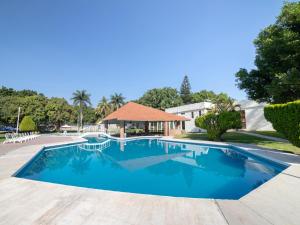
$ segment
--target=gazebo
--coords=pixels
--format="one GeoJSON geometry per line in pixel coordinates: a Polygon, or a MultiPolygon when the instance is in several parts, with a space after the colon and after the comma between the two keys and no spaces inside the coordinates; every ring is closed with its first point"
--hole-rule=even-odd
{"type": "Polygon", "coordinates": [[[156,109],[132,102],[129,102],[123,106],[107,116],[107,117],[102,120],[105,124],[106,130],[110,124],[116,124],[120,130],[120,138],[125,138],[125,129],[127,123],[138,122],[143,124],[144,126],[145,133],[149,133],[149,123],[156,123],[163,124],[163,132],[164,136],[174,135],[182,132],[181,122],[189,120],[190,119],[180,116],[169,113],[156,109]]]}

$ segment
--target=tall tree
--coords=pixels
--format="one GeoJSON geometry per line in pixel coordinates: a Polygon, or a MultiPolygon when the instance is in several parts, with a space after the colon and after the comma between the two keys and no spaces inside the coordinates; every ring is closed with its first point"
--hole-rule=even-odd
{"type": "Polygon", "coordinates": [[[217,94],[212,91],[205,90],[201,90],[201,91],[196,92],[192,94],[192,103],[197,103],[207,101],[212,101],[216,99],[217,98],[217,94]]]}
{"type": "Polygon", "coordinates": [[[176,89],[168,87],[164,87],[166,88],[157,88],[149,90],[140,98],[137,102],[144,105],[163,110],[167,108],[174,107],[178,106],[183,104],[182,100],[176,89]]]}
{"type": "Polygon", "coordinates": [[[55,125],[56,130],[58,130],[62,124],[63,123],[65,123],[71,121],[73,111],[73,107],[69,105],[67,101],[63,98],[52,98],[50,99],[49,99],[47,104],[46,106],[46,110],[48,118],[50,123],[55,125]]]}
{"type": "Polygon", "coordinates": [[[180,91],[180,95],[182,99],[184,104],[188,104],[191,103],[192,98],[191,87],[189,80],[187,75],[185,75],[183,81],[181,85],[180,91]]]}
{"type": "Polygon", "coordinates": [[[111,95],[111,99],[110,103],[112,106],[114,110],[118,109],[123,105],[124,105],[125,96],[124,98],[123,96],[120,92],[119,94],[117,93],[113,93],[115,94],[111,95]]]}
{"type": "Polygon", "coordinates": [[[240,69],[236,74],[236,83],[239,88],[245,90],[249,98],[254,100],[281,103],[295,100],[300,98],[300,2],[286,2],[283,7],[281,13],[274,24],[269,26],[262,31],[254,42],[257,54],[255,60],[255,64],[257,68],[248,72],[246,69],[240,69]]]}
{"type": "Polygon", "coordinates": [[[234,111],[236,106],[237,106],[234,99],[230,97],[226,94],[225,93],[221,93],[217,95],[216,98],[212,100],[212,102],[214,105],[214,110],[217,114],[218,113],[229,111],[234,111]]]}
{"type": "Polygon", "coordinates": [[[105,118],[112,110],[112,106],[111,105],[106,98],[106,97],[103,96],[96,109],[95,108],[95,112],[96,116],[97,116],[101,119],[105,118]]]}
{"type": "Polygon", "coordinates": [[[97,120],[96,114],[95,113],[95,109],[93,107],[87,106],[89,107],[86,107],[83,109],[84,121],[89,124],[94,124],[97,120]]]}
{"type": "Polygon", "coordinates": [[[90,96],[91,95],[87,93],[86,90],[77,90],[73,93],[73,97],[71,98],[73,101],[73,103],[74,105],[79,107],[80,122],[80,126],[82,130],[83,128],[83,109],[91,105],[90,96]]]}
{"type": "Polygon", "coordinates": [[[23,100],[21,105],[21,111],[23,115],[26,115],[31,116],[31,117],[37,125],[37,126],[42,124],[46,122],[47,115],[46,113],[46,109],[45,109],[48,99],[42,95],[32,95],[34,96],[22,97],[23,100]]]}

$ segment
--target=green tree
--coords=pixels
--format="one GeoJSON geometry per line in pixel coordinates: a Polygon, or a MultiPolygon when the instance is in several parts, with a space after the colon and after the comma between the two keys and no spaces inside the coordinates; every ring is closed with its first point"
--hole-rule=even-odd
{"type": "MultiPolygon", "coordinates": [[[[4,124],[8,124],[14,126],[15,126],[17,122],[18,108],[18,107],[23,105],[24,99],[19,97],[11,96],[7,96],[5,97],[1,97],[0,100],[0,114],[1,122],[4,124]]],[[[24,116],[23,111],[22,109],[21,112],[21,116],[24,116]]]]}
{"type": "Polygon", "coordinates": [[[222,136],[227,130],[232,129],[240,129],[242,126],[240,113],[236,111],[223,111],[219,113],[213,112],[211,112],[199,117],[197,117],[195,121],[195,125],[200,128],[208,130],[207,131],[207,132],[209,140],[221,140],[222,136]]]}
{"type": "Polygon", "coordinates": [[[67,101],[63,98],[50,98],[48,102],[45,109],[46,109],[47,115],[50,123],[55,125],[56,130],[60,130],[59,129],[63,123],[66,123],[71,121],[73,111],[72,106],[69,105],[67,101]]]}
{"type": "Polygon", "coordinates": [[[284,104],[273,104],[267,105],[264,109],[264,114],[266,119],[271,122],[275,130],[282,134],[294,145],[298,147],[300,147],[300,100],[296,100],[298,101],[289,102],[284,104]]]}
{"type": "Polygon", "coordinates": [[[149,90],[140,98],[137,102],[144,105],[163,110],[167,108],[179,106],[183,104],[183,102],[177,90],[173,88],[167,87],[163,88],[157,88],[149,90]]]}
{"type": "Polygon", "coordinates": [[[180,95],[182,99],[184,104],[188,104],[191,103],[192,99],[191,86],[187,75],[185,75],[183,81],[181,85],[180,91],[180,95]]]}
{"type": "Polygon", "coordinates": [[[254,100],[278,103],[282,103],[299,99],[300,97],[300,2],[286,2],[283,7],[281,13],[274,24],[269,26],[262,31],[254,42],[257,54],[255,60],[255,64],[257,68],[248,72],[246,69],[241,69],[235,74],[238,88],[245,90],[249,98],[254,100]]]}
{"type": "Polygon", "coordinates": [[[29,116],[24,116],[20,124],[20,131],[25,132],[35,131],[36,129],[36,125],[32,118],[29,116]]]}
{"type": "Polygon", "coordinates": [[[18,91],[11,88],[1,87],[0,90],[0,122],[4,124],[14,125],[15,127],[18,113],[18,107],[21,107],[21,118],[25,115],[31,115],[33,119],[37,124],[44,123],[46,120],[45,106],[47,101],[47,98],[41,94],[31,90],[24,90],[18,91]]]}
{"type": "Polygon", "coordinates": [[[214,111],[218,113],[226,111],[234,111],[236,106],[235,101],[234,99],[230,97],[227,94],[223,93],[219,93],[212,102],[214,105],[214,111]]]}
{"type": "Polygon", "coordinates": [[[216,99],[217,95],[217,94],[212,91],[205,90],[201,90],[201,91],[193,93],[192,96],[192,103],[197,103],[207,101],[212,101],[216,99]]]}
{"type": "Polygon", "coordinates": [[[86,107],[83,109],[83,113],[85,120],[86,123],[90,124],[94,124],[97,120],[96,114],[95,113],[95,109],[92,107],[88,107],[90,106],[86,107]]]}
{"type": "Polygon", "coordinates": [[[0,97],[14,96],[23,97],[33,96],[38,95],[43,95],[38,93],[36,91],[30,90],[22,90],[18,91],[13,89],[14,88],[7,88],[4,86],[3,85],[0,89],[0,97]]]}
{"type": "Polygon", "coordinates": [[[114,110],[116,110],[120,108],[120,107],[124,105],[125,96],[124,98],[123,96],[120,92],[119,94],[117,93],[113,93],[115,94],[111,95],[111,99],[110,103],[114,110]]]}
{"type": "Polygon", "coordinates": [[[31,96],[24,97],[22,98],[23,100],[21,105],[21,109],[22,115],[30,115],[37,125],[37,126],[46,122],[47,116],[46,110],[45,108],[47,104],[47,98],[41,95],[33,95],[31,96]]]}
{"type": "Polygon", "coordinates": [[[84,108],[89,107],[87,106],[91,105],[90,96],[91,95],[87,93],[86,90],[76,90],[73,94],[72,100],[74,105],[79,107],[79,112],[80,128],[83,129],[83,112],[84,108]]]}
{"type": "Polygon", "coordinates": [[[96,116],[97,116],[101,119],[105,118],[108,114],[112,112],[112,107],[111,105],[105,97],[103,96],[96,109],[95,108],[95,112],[96,116]]]}

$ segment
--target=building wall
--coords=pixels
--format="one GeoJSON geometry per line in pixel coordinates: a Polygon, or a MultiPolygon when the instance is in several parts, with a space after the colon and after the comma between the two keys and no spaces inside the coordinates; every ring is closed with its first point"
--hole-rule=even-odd
{"type": "Polygon", "coordinates": [[[202,102],[200,103],[190,104],[177,107],[169,108],[165,110],[166,112],[175,114],[183,116],[191,120],[187,121],[185,121],[185,131],[188,132],[199,132],[202,130],[201,129],[195,126],[195,119],[200,115],[206,114],[208,110],[212,107],[212,103],[208,102],[202,102]]]}
{"type": "Polygon", "coordinates": [[[242,108],[240,109],[245,111],[246,125],[246,130],[274,130],[271,123],[266,120],[264,116],[264,108],[266,105],[266,103],[258,103],[254,101],[248,100],[243,100],[238,102],[238,103],[241,107],[242,108]]]}
{"type": "MultiPolygon", "coordinates": [[[[274,130],[271,123],[266,120],[264,116],[264,108],[267,103],[258,103],[254,101],[248,100],[243,100],[236,103],[241,106],[241,110],[245,111],[246,126],[245,130],[274,130]]],[[[185,116],[191,120],[185,122],[185,132],[198,132],[202,130],[195,126],[195,119],[199,116],[199,112],[201,112],[201,115],[207,113],[209,109],[213,108],[213,104],[209,102],[203,102],[201,103],[191,104],[177,107],[169,108],[164,111],[175,114],[185,116]],[[192,111],[194,115],[192,117],[192,111]]]]}

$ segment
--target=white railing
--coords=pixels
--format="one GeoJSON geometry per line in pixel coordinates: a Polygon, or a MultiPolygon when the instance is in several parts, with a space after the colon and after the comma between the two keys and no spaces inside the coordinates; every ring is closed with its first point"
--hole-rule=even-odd
{"type": "Polygon", "coordinates": [[[100,151],[100,152],[109,147],[110,147],[111,143],[111,140],[106,140],[106,141],[99,143],[85,143],[78,145],[79,148],[86,151],[100,151]]]}
{"type": "Polygon", "coordinates": [[[82,131],[82,132],[86,133],[84,132],[105,132],[105,128],[104,124],[100,124],[96,125],[88,125],[83,128],[82,131]]]}

